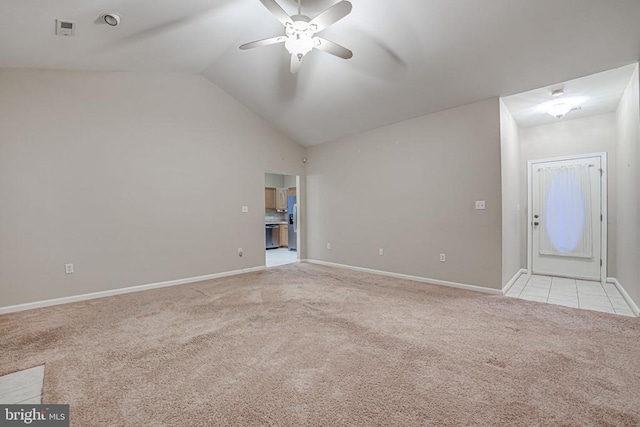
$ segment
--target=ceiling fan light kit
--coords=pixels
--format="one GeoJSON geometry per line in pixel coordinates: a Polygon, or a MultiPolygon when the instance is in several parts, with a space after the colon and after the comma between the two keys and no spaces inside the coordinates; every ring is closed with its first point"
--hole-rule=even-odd
{"type": "Polygon", "coordinates": [[[300,59],[308,53],[315,47],[319,46],[319,40],[313,37],[315,25],[311,27],[308,23],[308,18],[301,15],[297,15],[293,17],[299,19],[291,23],[287,23],[285,31],[286,36],[285,45],[286,50],[292,55],[294,55],[300,59]]]}
{"type": "Polygon", "coordinates": [[[291,56],[291,72],[295,73],[299,71],[304,57],[315,48],[326,52],[344,59],[350,59],[353,55],[351,51],[333,42],[314,36],[319,32],[348,15],[352,9],[352,4],[348,1],[344,0],[332,6],[313,19],[301,14],[300,0],[298,0],[298,15],[289,16],[274,0],[259,0],[285,27],[285,36],[275,37],[244,44],[239,48],[244,50],[279,43],[284,43],[285,48],[291,56]]]}

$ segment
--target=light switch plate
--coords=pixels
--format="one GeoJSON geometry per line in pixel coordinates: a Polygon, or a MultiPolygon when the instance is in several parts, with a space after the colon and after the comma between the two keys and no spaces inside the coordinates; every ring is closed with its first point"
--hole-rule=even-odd
{"type": "Polygon", "coordinates": [[[486,209],[485,205],[485,201],[483,200],[481,201],[475,201],[475,209],[478,210],[484,210],[486,209]]]}
{"type": "Polygon", "coordinates": [[[248,213],[249,211],[249,207],[247,206],[242,206],[241,211],[242,209],[242,213],[248,213]]]}

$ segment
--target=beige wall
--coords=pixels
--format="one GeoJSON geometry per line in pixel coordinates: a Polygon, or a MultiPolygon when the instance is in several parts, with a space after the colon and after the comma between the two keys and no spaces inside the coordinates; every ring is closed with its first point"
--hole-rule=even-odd
{"type": "Polygon", "coordinates": [[[296,187],[296,176],[289,175],[285,175],[283,181],[283,186],[287,188],[296,187]]]}
{"type": "Polygon", "coordinates": [[[640,185],[640,112],[637,71],[616,113],[521,130],[497,98],[394,124],[305,150],[269,126],[243,106],[201,77],[177,74],[19,70],[0,70],[0,307],[41,300],[190,277],[264,265],[264,170],[301,176],[301,252],[300,257],[499,289],[526,263],[526,160],[603,151],[609,152],[609,275],[615,274],[636,301],[640,301],[640,185]],[[474,211],[474,200],[486,200],[487,211],[474,211]],[[76,273],[64,275],[64,263],[74,263],[76,273]],[[438,262],[439,253],[447,253],[447,263],[438,262]],[[241,215],[241,205],[249,205],[250,213],[241,215]],[[237,257],[237,247],[244,248],[244,258],[237,257]],[[625,233],[615,233],[618,222],[625,233]]]}
{"type": "Polygon", "coordinates": [[[284,186],[284,176],[279,174],[269,173],[265,173],[265,186],[268,187],[283,188],[284,186]]]}
{"type": "Polygon", "coordinates": [[[527,212],[528,208],[527,193],[527,161],[531,160],[601,152],[607,152],[608,168],[608,258],[607,275],[615,274],[616,244],[616,141],[617,137],[616,118],[613,113],[563,121],[552,124],[520,129],[520,182],[521,191],[520,196],[521,212],[521,264],[526,266],[527,246],[527,212]]]}
{"type": "Polygon", "coordinates": [[[502,199],[502,282],[503,286],[507,284],[521,268],[525,268],[526,264],[522,264],[521,219],[521,212],[520,197],[521,185],[519,127],[504,103],[500,100],[501,165],[502,199]]]}
{"type": "Polygon", "coordinates": [[[618,185],[617,189],[619,208],[617,212],[618,229],[616,269],[616,277],[634,300],[636,304],[640,304],[640,89],[638,67],[635,71],[617,110],[617,124],[618,134],[617,157],[618,161],[617,178],[618,185]]]}
{"type": "Polygon", "coordinates": [[[310,148],[307,153],[308,258],[318,260],[417,276],[500,289],[502,284],[501,255],[500,125],[498,99],[496,98],[391,125],[310,148]],[[474,200],[485,200],[487,209],[481,212],[474,209],[474,200]],[[447,263],[439,262],[439,253],[447,253],[447,263]],[[384,248],[384,256],[377,255],[380,247],[384,248]],[[331,242],[331,250],[327,250],[326,244],[331,242]]]}
{"type": "Polygon", "coordinates": [[[265,176],[265,187],[285,188],[296,187],[296,175],[285,175],[270,173],[266,173],[265,176]]]}
{"type": "Polygon", "coordinates": [[[294,175],[304,175],[303,149],[202,77],[176,74],[18,70],[0,70],[0,306],[4,306],[164,281],[264,265],[264,170],[275,170],[294,175]],[[64,275],[64,263],[74,263],[76,274],[64,275]],[[241,214],[241,205],[249,205],[249,214],[241,214]],[[238,246],[245,250],[242,259],[237,254],[238,246]]]}

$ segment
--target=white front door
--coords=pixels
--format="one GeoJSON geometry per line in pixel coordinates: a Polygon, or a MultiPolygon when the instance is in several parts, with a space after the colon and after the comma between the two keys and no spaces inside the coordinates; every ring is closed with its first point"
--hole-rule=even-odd
{"type": "Polygon", "coordinates": [[[601,281],[602,245],[602,160],[600,156],[565,160],[530,162],[531,190],[531,205],[532,273],[537,274],[561,276],[601,281]]]}

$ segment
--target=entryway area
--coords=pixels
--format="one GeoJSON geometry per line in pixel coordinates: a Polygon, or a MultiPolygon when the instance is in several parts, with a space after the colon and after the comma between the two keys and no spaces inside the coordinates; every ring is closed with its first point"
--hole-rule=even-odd
{"type": "Polygon", "coordinates": [[[532,273],[521,276],[505,295],[512,297],[570,307],[630,316],[635,316],[632,310],[614,284],[605,282],[606,278],[607,201],[606,192],[607,153],[592,154],[533,160],[528,161],[528,246],[528,270],[532,273]]]}
{"type": "Polygon", "coordinates": [[[631,181],[628,176],[630,163],[619,153],[625,153],[627,141],[620,137],[627,132],[624,122],[619,119],[626,114],[625,98],[637,76],[637,68],[633,65],[501,98],[500,108],[502,164],[503,276],[503,290],[507,296],[542,302],[623,315],[637,315],[640,311],[633,299],[635,282],[619,280],[630,268],[626,255],[628,235],[636,226],[626,213],[634,208],[629,185],[620,186],[621,182],[631,181]],[[512,286],[514,275],[523,273],[512,286]]]}
{"type": "Polygon", "coordinates": [[[298,185],[299,180],[297,176],[266,172],[265,177],[265,266],[272,267],[298,262],[298,205],[297,200],[299,196],[298,185]]]}
{"type": "Polygon", "coordinates": [[[505,296],[533,301],[544,302],[568,307],[579,308],[634,317],[636,317],[622,295],[613,283],[604,283],[558,277],[537,275],[522,275],[508,291],[505,296]]]}

